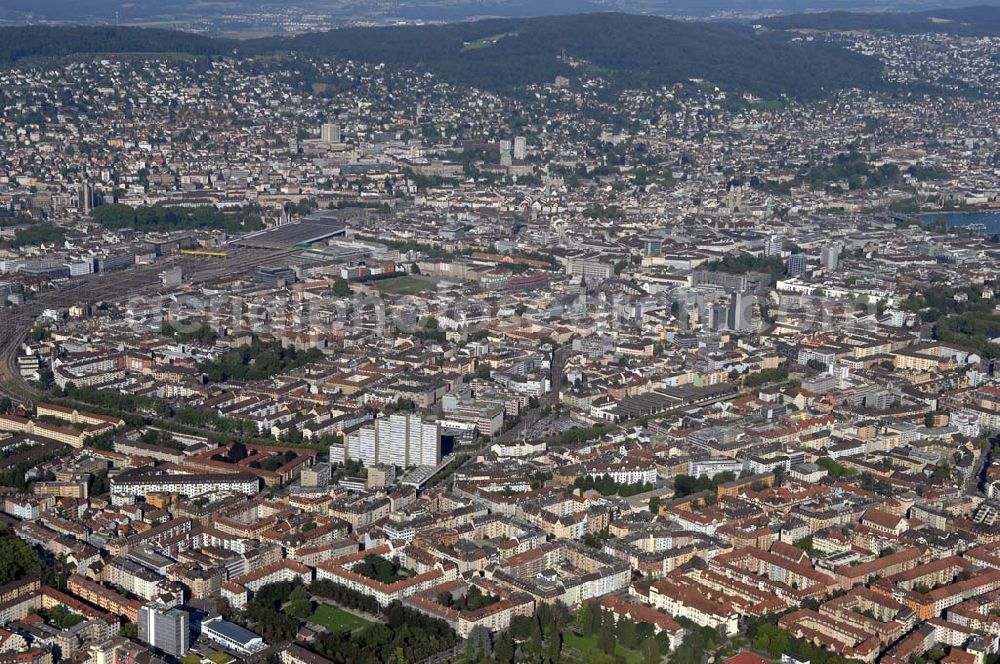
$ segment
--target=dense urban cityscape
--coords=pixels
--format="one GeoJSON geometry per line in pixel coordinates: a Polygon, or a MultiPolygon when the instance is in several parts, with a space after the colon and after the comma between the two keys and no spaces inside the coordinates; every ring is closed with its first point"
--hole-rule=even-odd
{"type": "MultiPolygon", "coordinates": [[[[774,70],[741,86],[693,76],[663,84],[620,77],[621,70],[563,49],[475,72],[497,83],[472,86],[459,68],[325,55],[314,48],[238,52],[177,36],[177,49],[126,42],[139,33],[107,32],[110,46],[0,52],[0,618],[0,664],[354,663],[997,664],[1000,649],[1000,8],[993,9],[994,28],[977,35],[936,22],[925,30],[817,28],[815,16],[746,27],[760,41],[779,31],[804,54],[842,53],[843,70],[811,86],[774,70]],[[830,84],[871,66],[878,63],[878,84],[830,84]],[[563,74],[511,85],[510,72],[549,72],[563,74]]],[[[510,54],[527,33],[505,32],[465,41],[461,51],[510,54]]]]}

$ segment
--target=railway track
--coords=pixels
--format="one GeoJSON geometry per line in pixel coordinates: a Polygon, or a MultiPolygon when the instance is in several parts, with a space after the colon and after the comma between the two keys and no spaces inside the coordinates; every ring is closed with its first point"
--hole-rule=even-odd
{"type": "Polygon", "coordinates": [[[138,266],[123,271],[100,275],[91,275],[71,281],[57,290],[42,292],[36,299],[3,311],[0,321],[0,396],[5,396],[18,403],[26,403],[39,396],[38,390],[21,377],[17,361],[18,349],[40,314],[47,309],[64,309],[77,304],[120,303],[131,297],[144,295],[153,296],[161,293],[160,273],[170,267],[178,266],[188,275],[184,280],[195,285],[229,275],[242,276],[269,262],[278,261],[300,250],[294,249],[272,251],[246,248],[230,252],[226,257],[172,256],[153,264],[138,266]],[[210,267],[205,267],[206,260],[215,263],[210,267]]]}

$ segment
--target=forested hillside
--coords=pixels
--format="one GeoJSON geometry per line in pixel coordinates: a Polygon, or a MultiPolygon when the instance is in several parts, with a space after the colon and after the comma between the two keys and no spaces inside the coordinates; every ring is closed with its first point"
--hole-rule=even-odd
{"type": "Polygon", "coordinates": [[[0,27],[0,65],[10,64],[27,58],[63,56],[84,53],[164,53],[171,52],[195,55],[222,54],[233,49],[235,42],[210,38],[185,32],[157,29],[146,29],[126,27],[64,26],[24,26],[20,27],[0,27]]]}
{"type": "Polygon", "coordinates": [[[523,19],[500,19],[442,25],[344,29],[246,41],[221,40],[180,32],[121,27],[29,27],[0,29],[0,63],[12,63],[31,57],[94,53],[179,53],[197,55],[238,54],[245,57],[287,51],[425,68],[449,81],[497,90],[553,80],[556,76],[580,73],[559,56],[563,54],[617,86],[656,86],[700,78],[725,88],[774,97],[784,94],[803,97],[816,96],[834,88],[879,86],[881,65],[878,61],[830,44],[790,40],[787,33],[771,31],[758,35],[748,25],[682,22],[653,17],[610,13],[523,19]]]}
{"type": "Polygon", "coordinates": [[[877,13],[825,12],[775,17],[762,21],[770,27],[780,29],[851,30],[878,30],[908,34],[926,32],[954,34],[970,36],[1000,36],[1000,6],[975,6],[961,9],[946,9],[909,13],[877,13]]]}
{"type": "Polygon", "coordinates": [[[657,85],[702,78],[723,86],[744,89],[766,96],[782,94],[813,96],[825,89],[873,85],[878,81],[881,66],[877,61],[828,44],[791,42],[782,34],[757,35],[746,25],[680,22],[654,17],[609,13],[512,20],[494,20],[443,25],[345,29],[253,42],[254,46],[268,50],[289,49],[299,52],[334,55],[392,64],[419,63],[448,80],[486,87],[504,87],[551,80],[557,75],[573,73],[571,68],[556,57],[561,54],[587,61],[615,82],[625,85],[657,85]]]}

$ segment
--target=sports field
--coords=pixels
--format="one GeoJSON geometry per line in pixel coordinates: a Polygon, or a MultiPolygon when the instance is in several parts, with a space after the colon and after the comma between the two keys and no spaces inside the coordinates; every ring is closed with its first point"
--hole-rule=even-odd
{"type": "Polygon", "coordinates": [[[369,624],[371,622],[353,614],[336,607],[324,604],[320,604],[308,621],[324,627],[331,632],[336,632],[353,631],[369,624]]]}

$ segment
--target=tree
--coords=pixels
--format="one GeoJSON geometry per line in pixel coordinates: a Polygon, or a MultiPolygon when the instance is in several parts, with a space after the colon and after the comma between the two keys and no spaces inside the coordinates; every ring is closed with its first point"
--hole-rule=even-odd
{"type": "Polygon", "coordinates": [[[614,614],[609,611],[598,610],[601,616],[601,624],[598,633],[598,638],[597,642],[598,648],[601,652],[611,655],[614,653],[616,645],[615,623],[614,614]]]}
{"type": "Polygon", "coordinates": [[[789,649],[789,636],[787,632],[774,625],[767,624],[760,627],[752,642],[754,648],[760,650],[765,650],[774,657],[778,657],[789,649]]]}
{"type": "Polygon", "coordinates": [[[592,603],[592,607],[590,627],[590,634],[599,634],[604,626],[604,613],[601,607],[596,603],[592,603]]]}
{"type": "Polygon", "coordinates": [[[320,207],[315,199],[307,198],[299,200],[295,206],[295,210],[299,215],[303,216],[307,215],[320,207]]]}
{"type": "Polygon", "coordinates": [[[478,625],[469,632],[466,649],[466,659],[471,664],[476,664],[480,662],[488,660],[493,654],[493,649],[489,629],[482,625],[478,625]],[[478,658],[473,658],[470,650],[477,655],[478,658]]]}
{"type": "Polygon", "coordinates": [[[557,629],[548,634],[544,655],[547,661],[554,664],[560,661],[560,656],[562,648],[562,635],[560,630],[557,629]]]}
{"type": "Polygon", "coordinates": [[[630,649],[634,649],[638,644],[636,625],[634,621],[627,617],[620,617],[617,623],[617,640],[624,647],[630,649]]]}
{"type": "Polygon", "coordinates": [[[16,231],[11,246],[15,248],[45,244],[60,244],[66,239],[65,231],[60,227],[50,224],[38,224],[16,231]]]}
{"type": "Polygon", "coordinates": [[[787,380],[788,376],[788,370],[786,366],[781,366],[774,369],[767,369],[757,372],[746,374],[743,378],[743,385],[746,387],[759,387],[766,383],[781,382],[787,380]]]}
{"type": "Polygon", "coordinates": [[[235,463],[245,459],[248,455],[248,451],[246,445],[236,440],[232,445],[229,450],[227,455],[230,463],[235,463]]]}
{"type": "Polygon", "coordinates": [[[306,620],[313,612],[313,605],[307,598],[306,600],[294,601],[290,602],[285,608],[285,612],[289,615],[300,620],[306,620]]]}
{"type": "Polygon", "coordinates": [[[515,616],[511,621],[509,631],[512,637],[519,640],[523,640],[530,637],[533,629],[537,624],[533,617],[525,616],[515,616]]]}
{"type": "Polygon", "coordinates": [[[132,207],[120,204],[100,205],[94,209],[92,216],[95,222],[111,229],[133,228],[137,230],[169,231],[208,228],[223,230],[233,233],[243,233],[264,228],[259,215],[260,208],[251,204],[235,212],[222,212],[211,206],[192,208],[153,206],[132,207]]]}
{"type": "Polygon", "coordinates": [[[234,620],[236,616],[236,611],[226,599],[222,598],[217,598],[215,601],[215,609],[225,620],[230,621],[234,620]]]}
{"type": "Polygon", "coordinates": [[[819,458],[816,462],[820,467],[824,468],[833,479],[839,479],[845,476],[855,475],[857,473],[856,469],[842,465],[833,458],[824,456],[819,458]]]}
{"type": "Polygon", "coordinates": [[[136,624],[131,622],[127,622],[122,625],[119,631],[119,636],[130,639],[136,639],[138,636],[138,628],[136,624]]]}
{"type": "Polygon", "coordinates": [[[255,337],[250,345],[232,349],[210,361],[202,362],[198,366],[210,382],[224,382],[232,379],[239,380],[262,380],[295,368],[301,367],[323,358],[322,351],[316,348],[300,351],[293,347],[283,348],[281,342],[264,342],[255,337]]]}
{"type": "Polygon", "coordinates": [[[44,561],[38,554],[35,549],[15,535],[8,527],[4,526],[0,529],[0,585],[27,578],[37,577],[41,579],[44,585],[63,585],[53,565],[44,561]]]}
{"type": "Polygon", "coordinates": [[[522,649],[529,659],[536,660],[541,659],[543,654],[542,630],[537,620],[532,620],[530,633],[528,641],[522,645],[522,649]]]}
{"type": "Polygon", "coordinates": [[[37,382],[39,386],[42,390],[47,390],[53,387],[55,383],[54,375],[50,368],[44,366],[39,372],[39,378],[37,382]]]}
{"type": "Polygon", "coordinates": [[[348,282],[342,278],[338,277],[334,281],[332,288],[333,294],[338,297],[345,297],[350,296],[351,292],[348,282]]]}
{"type": "Polygon", "coordinates": [[[482,653],[480,645],[478,642],[467,642],[464,652],[464,662],[467,664],[477,664],[478,662],[487,661],[489,658],[482,653]]]}
{"type": "Polygon", "coordinates": [[[774,487],[781,487],[784,483],[786,472],[784,468],[779,466],[773,470],[774,482],[774,487]]]}
{"type": "Polygon", "coordinates": [[[592,609],[592,603],[588,602],[583,602],[577,609],[574,616],[574,623],[576,627],[584,636],[588,636],[592,633],[591,629],[592,621],[591,613],[592,609]]]}
{"type": "Polygon", "coordinates": [[[352,572],[383,583],[392,583],[404,579],[409,578],[410,574],[405,570],[401,566],[395,559],[389,560],[377,555],[371,554],[365,557],[361,562],[357,563],[352,567],[352,572]]]}
{"type": "Polygon", "coordinates": [[[683,497],[704,491],[713,490],[721,484],[735,480],[737,476],[731,471],[724,471],[715,475],[711,478],[705,475],[700,476],[696,478],[691,476],[682,474],[675,477],[674,481],[675,497],[683,497]]]}
{"type": "Polygon", "coordinates": [[[313,610],[313,605],[304,587],[302,586],[296,586],[291,592],[288,598],[288,604],[286,608],[286,612],[296,618],[303,620],[311,615],[313,610]]]}
{"type": "Polygon", "coordinates": [[[202,323],[195,328],[188,331],[182,331],[177,328],[184,328],[190,325],[192,321],[186,320],[181,321],[165,322],[161,327],[161,334],[178,340],[184,342],[196,342],[208,345],[214,343],[218,336],[214,330],[206,323],[202,323]]]}
{"type": "Polygon", "coordinates": [[[107,471],[103,471],[99,473],[90,475],[88,482],[88,495],[93,496],[102,496],[110,492],[110,483],[107,475],[107,471]]]}
{"type": "Polygon", "coordinates": [[[497,641],[494,652],[495,659],[498,664],[512,664],[514,659],[514,645],[512,636],[509,631],[504,633],[502,637],[497,641]]]}
{"type": "Polygon", "coordinates": [[[640,648],[643,664],[658,664],[661,659],[661,655],[658,643],[655,638],[647,638],[641,643],[640,648]]]}

